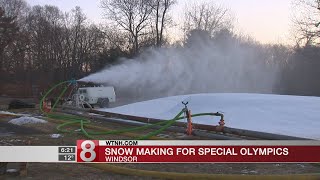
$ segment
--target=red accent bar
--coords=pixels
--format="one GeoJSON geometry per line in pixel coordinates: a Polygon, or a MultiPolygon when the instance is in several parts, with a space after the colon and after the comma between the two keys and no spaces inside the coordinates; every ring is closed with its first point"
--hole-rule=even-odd
{"type": "Polygon", "coordinates": [[[225,163],[225,162],[232,163],[243,163],[254,162],[259,163],[263,162],[286,163],[299,163],[303,162],[312,163],[316,163],[320,162],[320,146],[97,146],[93,149],[84,151],[91,151],[86,153],[86,159],[82,159],[80,155],[82,151],[80,143],[85,142],[78,142],[78,148],[77,152],[78,162],[98,162],[121,163],[164,163],[168,162],[173,163],[218,163],[216,162],[225,163]],[[94,159],[90,158],[94,151],[96,155],[94,159]]]}

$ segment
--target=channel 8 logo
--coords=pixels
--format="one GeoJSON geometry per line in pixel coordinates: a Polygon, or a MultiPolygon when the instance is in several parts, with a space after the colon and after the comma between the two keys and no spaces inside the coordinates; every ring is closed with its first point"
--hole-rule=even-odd
{"type": "Polygon", "coordinates": [[[77,143],[77,162],[97,162],[98,148],[98,144],[99,146],[98,140],[78,140],[77,143]]]}

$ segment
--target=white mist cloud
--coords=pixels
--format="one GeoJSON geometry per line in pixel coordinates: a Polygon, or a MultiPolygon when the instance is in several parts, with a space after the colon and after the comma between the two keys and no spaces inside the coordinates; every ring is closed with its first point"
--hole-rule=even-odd
{"type": "Polygon", "coordinates": [[[138,57],[134,59],[127,59],[122,64],[113,66],[96,73],[80,79],[82,81],[113,85],[118,93],[129,94],[137,98],[145,99],[182,94],[216,92],[241,92],[272,93],[272,89],[277,76],[277,68],[271,66],[265,63],[270,57],[264,49],[260,46],[229,39],[225,41],[199,41],[193,42],[192,46],[175,48],[171,48],[151,49],[143,53],[138,57]]]}

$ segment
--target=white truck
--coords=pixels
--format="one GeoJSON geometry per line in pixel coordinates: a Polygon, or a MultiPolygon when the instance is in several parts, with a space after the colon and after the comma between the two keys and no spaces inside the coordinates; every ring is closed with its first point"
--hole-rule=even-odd
{"type": "Polygon", "coordinates": [[[99,87],[84,87],[78,88],[77,93],[76,93],[78,96],[80,101],[85,102],[85,104],[90,104],[92,108],[93,107],[97,105],[101,108],[104,108],[109,107],[109,103],[111,102],[115,102],[116,101],[116,97],[114,87],[110,86],[106,87],[101,86],[99,87]]]}

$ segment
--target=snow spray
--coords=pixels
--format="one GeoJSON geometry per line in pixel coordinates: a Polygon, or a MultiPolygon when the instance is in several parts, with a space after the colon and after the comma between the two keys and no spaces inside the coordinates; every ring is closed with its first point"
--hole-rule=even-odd
{"type": "Polygon", "coordinates": [[[270,62],[271,55],[268,55],[263,46],[251,43],[232,40],[226,40],[221,43],[201,39],[203,40],[197,40],[186,46],[154,49],[150,49],[144,52],[134,59],[125,59],[121,64],[106,68],[101,71],[80,79],[81,81],[113,85],[118,93],[139,97],[143,100],[155,98],[194,93],[242,92],[249,93],[271,93],[277,76],[277,69],[270,62]]]}

